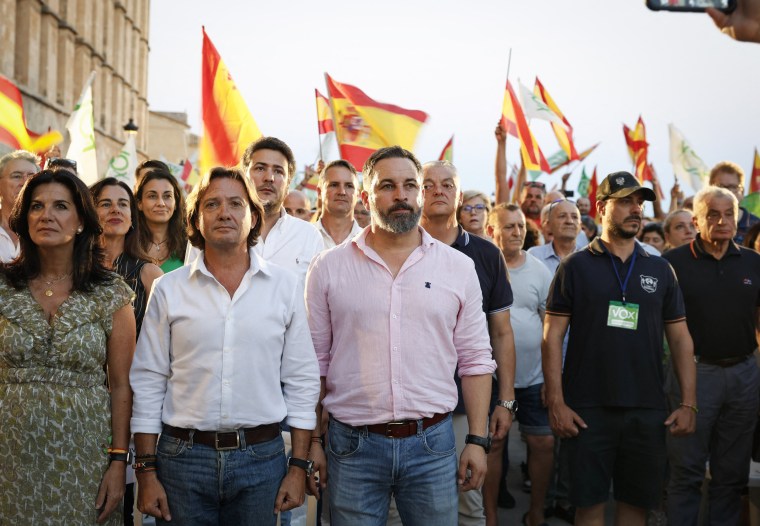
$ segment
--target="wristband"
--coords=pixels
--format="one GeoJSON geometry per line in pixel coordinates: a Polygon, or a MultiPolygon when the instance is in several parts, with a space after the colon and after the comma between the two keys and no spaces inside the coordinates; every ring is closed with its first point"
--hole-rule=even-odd
{"type": "Polygon", "coordinates": [[[314,443],[318,443],[323,446],[324,444],[322,437],[316,436],[312,436],[311,438],[311,442],[314,443]]]}
{"type": "Polygon", "coordinates": [[[680,407],[684,407],[690,409],[696,414],[698,414],[698,409],[696,405],[692,405],[681,403],[679,405],[680,407]]]}

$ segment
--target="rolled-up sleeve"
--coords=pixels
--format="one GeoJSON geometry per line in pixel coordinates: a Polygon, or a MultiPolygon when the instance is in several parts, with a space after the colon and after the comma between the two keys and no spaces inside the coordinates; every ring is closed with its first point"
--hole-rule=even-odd
{"type": "Polygon", "coordinates": [[[131,432],[136,433],[158,434],[162,429],[162,413],[169,375],[171,371],[170,354],[171,332],[167,317],[167,306],[166,295],[159,277],[154,284],[148,303],[130,372],[130,382],[133,392],[133,406],[131,422],[131,432]]]}
{"type": "Polygon", "coordinates": [[[460,377],[480,375],[493,373],[496,368],[496,364],[492,357],[492,352],[486,318],[485,314],[482,309],[482,295],[476,272],[471,262],[465,279],[464,302],[458,314],[456,326],[454,330],[454,344],[456,348],[458,357],[458,372],[460,377]]]}
{"type": "Polygon", "coordinates": [[[287,411],[287,424],[292,427],[313,430],[316,425],[316,415],[315,410],[319,397],[320,389],[319,368],[313,346],[305,309],[303,288],[300,281],[294,292],[291,302],[291,319],[286,328],[281,367],[281,382],[283,386],[283,395],[287,411]]]}
{"type": "Polygon", "coordinates": [[[322,263],[322,257],[318,256],[313,260],[306,277],[306,291],[305,296],[309,327],[314,348],[319,365],[320,376],[326,377],[329,369],[330,359],[330,351],[332,344],[332,330],[330,310],[328,303],[328,275],[322,263]]]}

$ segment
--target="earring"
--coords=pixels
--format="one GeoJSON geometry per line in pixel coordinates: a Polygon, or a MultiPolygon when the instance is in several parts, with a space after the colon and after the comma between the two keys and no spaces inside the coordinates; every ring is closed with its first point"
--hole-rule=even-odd
{"type": "Polygon", "coordinates": [[[80,226],[76,231],[77,234],[81,234],[83,231],[83,227],[80,226]]]}

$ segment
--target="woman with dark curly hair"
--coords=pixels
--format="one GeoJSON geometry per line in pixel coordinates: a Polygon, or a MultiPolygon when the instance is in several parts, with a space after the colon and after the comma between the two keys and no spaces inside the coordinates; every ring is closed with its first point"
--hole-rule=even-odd
{"type": "Polygon", "coordinates": [[[174,176],[163,170],[153,170],[144,175],[136,186],[135,195],[139,212],[138,225],[141,247],[145,254],[166,273],[182,266],[187,246],[187,238],[185,218],[185,205],[181,190],[174,176]]]}
{"type": "Polygon", "coordinates": [[[11,524],[87,524],[97,522],[120,523],[119,507],[124,490],[132,396],[128,376],[135,345],[135,321],[130,303],[133,294],[123,280],[102,266],[102,252],[97,243],[101,230],[89,191],[82,181],[68,170],[42,171],[29,178],[14,206],[10,224],[20,241],[20,257],[0,269],[0,419],[4,426],[0,438],[0,507],[4,520],[11,524]],[[105,387],[104,363],[108,371],[110,390],[105,387]]]}

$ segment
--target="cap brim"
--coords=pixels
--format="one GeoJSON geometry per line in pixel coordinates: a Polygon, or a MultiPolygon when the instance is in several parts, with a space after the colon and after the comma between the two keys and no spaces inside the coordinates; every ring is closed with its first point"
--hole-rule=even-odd
{"type": "Polygon", "coordinates": [[[647,187],[641,186],[633,187],[624,188],[614,193],[609,195],[608,198],[620,198],[629,196],[637,192],[641,191],[643,196],[644,200],[651,201],[656,201],[657,199],[655,192],[651,189],[647,187]]]}

